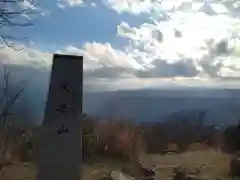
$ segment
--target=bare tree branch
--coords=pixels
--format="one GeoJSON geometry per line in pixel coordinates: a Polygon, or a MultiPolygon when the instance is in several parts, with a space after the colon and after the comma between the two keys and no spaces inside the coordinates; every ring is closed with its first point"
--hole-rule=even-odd
{"type": "Polygon", "coordinates": [[[18,49],[14,47],[15,46],[11,44],[9,40],[8,42],[9,39],[14,40],[23,40],[27,38],[19,38],[11,36],[4,35],[3,33],[0,33],[0,39],[2,39],[7,46],[15,50],[19,51],[23,49],[23,48],[18,49]]]}
{"type": "Polygon", "coordinates": [[[27,38],[17,38],[11,35],[5,34],[3,29],[5,28],[18,27],[23,27],[30,26],[34,25],[35,21],[28,20],[31,22],[23,22],[23,19],[22,21],[21,17],[31,15],[29,14],[33,14],[34,7],[31,3],[29,6],[29,7],[22,9],[19,3],[21,2],[18,0],[0,0],[0,5],[1,3],[0,10],[0,40],[2,40],[5,44],[7,46],[16,50],[23,50],[15,48],[13,44],[9,42],[16,40],[23,40],[27,38]],[[10,6],[19,7],[17,8],[8,8],[10,4],[10,6]]]}
{"type": "Polygon", "coordinates": [[[8,68],[4,67],[4,87],[2,96],[0,100],[1,105],[0,108],[1,108],[0,115],[0,122],[3,121],[4,128],[5,127],[7,127],[7,117],[10,113],[10,111],[22,93],[24,91],[25,87],[21,87],[12,97],[10,97],[9,90],[9,82],[10,72],[6,69],[8,68]]]}
{"type": "Polygon", "coordinates": [[[28,138],[30,138],[26,130],[22,131],[16,131],[18,130],[13,128],[9,122],[8,116],[10,115],[10,112],[15,104],[17,103],[17,101],[21,95],[25,88],[25,84],[15,92],[12,92],[10,84],[11,82],[10,76],[10,72],[6,66],[4,66],[3,81],[3,89],[2,93],[0,97],[0,122],[2,121],[4,126],[0,126],[0,169],[6,166],[10,163],[12,163],[10,158],[9,160],[8,156],[9,152],[11,152],[13,148],[18,146],[22,143],[27,141],[28,138]]]}
{"type": "Polygon", "coordinates": [[[15,3],[19,2],[19,0],[0,0],[0,3],[15,3]]]}

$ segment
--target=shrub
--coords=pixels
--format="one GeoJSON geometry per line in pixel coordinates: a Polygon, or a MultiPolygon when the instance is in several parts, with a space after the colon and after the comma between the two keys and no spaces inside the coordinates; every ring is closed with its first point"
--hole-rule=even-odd
{"type": "Polygon", "coordinates": [[[229,175],[234,178],[240,178],[240,158],[238,157],[232,157],[230,163],[230,170],[229,175]]]}
{"type": "Polygon", "coordinates": [[[239,125],[237,126],[231,126],[227,128],[226,129],[223,133],[223,142],[222,151],[228,152],[231,153],[235,153],[235,152],[240,150],[240,127],[239,125]]]}

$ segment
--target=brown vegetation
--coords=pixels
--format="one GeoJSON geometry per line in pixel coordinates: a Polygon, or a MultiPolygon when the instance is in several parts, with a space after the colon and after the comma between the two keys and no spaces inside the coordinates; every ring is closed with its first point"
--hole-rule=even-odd
{"type": "MultiPolygon", "coordinates": [[[[197,153],[200,151],[205,152],[211,151],[212,153],[217,155],[218,151],[214,150],[218,144],[229,144],[226,137],[226,131],[221,135],[225,141],[221,142],[221,136],[217,135],[213,129],[214,133],[209,133],[209,126],[207,131],[202,130],[200,131],[195,131],[195,135],[188,139],[184,142],[185,138],[187,138],[186,133],[180,133],[176,136],[173,131],[169,132],[164,131],[165,127],[164,126],[156,125],[151,127],[147,126],[137,125],[124,121],[98,121],[88,118],[83,121],[83,158],[84,162],[92,162],[91,166],[98,160],[102,161],[103,157],[112,161],[122,162],[122,171],[127,173],[135,177],[141,177],[147,168],[142,168],[148,164],[143,161],[141,154],[145,154],[149,159],[151,154],[164,154],[163,156],[157,155],[155,156],[161,157],[161,161],[156,163],[155,165],[164,165],[163,161],[165,156],[168,157],[180,157],[179,153],[183,154],[188,153],[189,155],[189,160],[185,156],[184,161],[191,161],[195,162],[195,158],[201,158],[200,155],[190,157],[190,152],[197,153]],[[181,144],[187,144],[185,148],[181,149],[181,144]],[[211,143],[204,139],[211,139],[211,143]],[[215,136],[208,137],[213,134],[215,136]]],[[[8,132],[4,131],[0,131],[0,139],[5,139],[9,147],[6,151],[1,150],[1,163],[7,165],[9,162],[14,163],[25,161],[34,161],[34,152],[37,135],[37,129],[27,130],[20,129],[16,127],[12,127],[12,130],[8,129],[8,132]],[[6,139],[8,136],[8,142],[6,139]]],[[[235,169],[238,168],[239,164],[232,160],[232,164],[225,160],[224,161],[225,165],[219,167],[229,167],[228,175],[234,176],[235,169]]],[[[183,158],[175,161],[176,165],[183,163],[183,158]]],[[[185,173],[184,177],[187,178],[193,177],[189,173],[185,173]]],[[[178,172],[178,176],[175,171],[174,179],[183,174],[178,172]]]]}
{"type": "Polygon", "coordinates": [[[230,170],[229,175],[234,178],[240,178],[240,158],[238,157],[232,157],[230,163],[230,170]]]}

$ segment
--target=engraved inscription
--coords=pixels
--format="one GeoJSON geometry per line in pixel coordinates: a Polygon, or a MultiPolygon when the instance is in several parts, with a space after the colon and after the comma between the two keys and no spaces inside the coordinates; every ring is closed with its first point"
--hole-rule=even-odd
{"type": "Polygon", "coordinates": [[[68,133],[69,131],[63,124],[61,127],[57,132],[59,134],[68,133]]]}
{"type": "Polygon", "coordinates": [[[64,103],[60,104],[60,106],[58,108],[54,109],[60,113],[68,113],[69,112],[69,108],[67,107],[66,103],[64,103]]]}
{"type": "Polygon", "coordinates": [[[61,83],[61,89],[67,92],[68,93],[70,93],[71,92],[67,83],[61,83]]]}

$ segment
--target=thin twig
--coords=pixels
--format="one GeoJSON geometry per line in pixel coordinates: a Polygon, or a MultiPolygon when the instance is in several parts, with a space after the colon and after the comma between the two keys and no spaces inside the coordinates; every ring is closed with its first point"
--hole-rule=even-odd
{"type": "MultiPolygon", "coordinates": [[[[28,7],[24,9],[19,10],[19,11],[15,9],[12,10],[8,8],[7,3],[11,3],[11,5],[17,4],[15,5],[18,6],[19,6],[20,1],[18,0],[0,0],[0,3],[4,3],[5,5],[5,7],[0,7],[0,39],[4,42],[6,46],[14,49],[15,50],[21,50],[23,49],[18,49],[13,46],[9,41],[14,40],[18,40],[20,39],[13,36],[6,35],[3,31],[3,28],[6,27],[13,27],[17,26],[22,27],[30,26],[34,25],[35,21],[27,22],[21,22],[19,18],[20,17],[24,15],[28,15],[33,13],[34,11],[34,7],[32,4],[28,7]],[[15,18],[15,22],[14,20],[15,18]]],[[[22,38],[25,39],[27,38],[22,38]]]]}
{"type": "MultiPolygon", "coordinates": [[[[22,87],[15,95],[11,100],[7,106],[6,108],[9,110],[13,105],[19,97],[24,90],[26,88],[22,87]]],[[[0,114],[0,121],[1,121],[3,117],[8,115],[9,114],[5,113],[7,111],[3,112],[0,114]]]]}
{"type": "Polygon", "coordinates": [[[3,106],[2,108],[2,112],[0,114],[0,121],[3,120],[4,126],[5,127],[7,119],[6,119],[9,114],[9,112],[12,107],[16,101],[20,96],[22,92],[23,92],[25,88],[24,87],[20,88],[17,92],[13,97],[12,99],[9,99],[9,80],[10,72],[6,70],[8,69],[5,66],[4,69],[4,83],[5,81],[4,86],[5,86],[4,89],[3,95],[1,99],[1,106],[3,106]],[[3,104],[4,103],[6,104],[3,104]]]}

